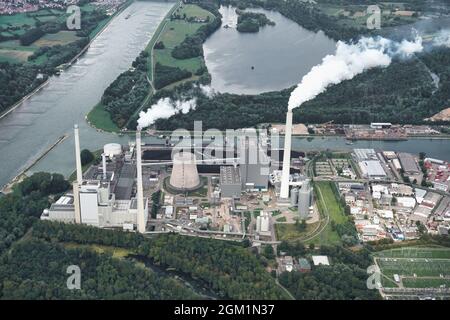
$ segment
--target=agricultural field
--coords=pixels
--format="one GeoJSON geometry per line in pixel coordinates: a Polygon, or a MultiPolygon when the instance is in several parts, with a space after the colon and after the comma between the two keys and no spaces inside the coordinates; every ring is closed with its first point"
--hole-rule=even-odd
{"type": "MultiPolygon", "coordinates": [[[[76,31],[61,30],[55,33],[47,33],[29,45],[25,46],[20,43],[19,37],[29,30],[38,27],[41,23],[52,22],[64,23],[66,16],[65,11],[52,9],[43,9],[35,12],[21,13],[10,15],[0,15],[0,62],[20,63],[24,63],[28,62],[28,57],[40,48],[45,47],[50,47],[58,45],[66,45],[80,39],[76,34],[76,31]]],[[[96,8],[88,3],[81,7],[82,12],[90,12],[96,8]]],[[[98,26],[91,34],[92,37],[97,32],[107,23],[108,19],[99,22],[98,26]]],[[[38,64],[46,61],[46,56],[42,56],[31,63],[38,64]]]]}
{"type": "Polygon", "coordinates": [[[186,36],[192,35],[203,25],[207,22],[203,22],[187,21],[191,18],[205,19],[209,16],[209,19],[214,19],[214,15],[207,11],[195,5],[187,4],[189,5],[183,5],[175,9],[172,14],[182,17],[181,19],[171,19],[169,16],[162,25],[161,30],[155,33],[155,37],[151,42],[151,46],[158,42],[162,42],[164,45],[164,49],[153,49],[153,66],[157,63],[167,66],[178,67],[194,73],[205,64],[202,57],[198,57],[187,59],[174,59],[171,54],[173,48],[182,42],[186,36]]]}
{"type": "Polygon", "coordinates": [[[442,288],[444,285],[447,289],[450,284],[450,249],[446,248],[406,247],[379,252],[374,256],[376,264],[379,266],[382,274],[382,283],[384,287],[415,288],[442,288]],[[399,279],[395,281],[395,275],[398,275],[399,279]]]}
{"type": "MultiPolygon", "coordinates": [[[[370,15],[367,12],[368,5],[344,5],[346,6],[328,3],[322,3],[318,5],[321,12],[327,15],[338,19],[338,23],[344,26],[359,28],[366,28],[367,24],[367,20],[370,15]]],[[[393,2],[389,3],[377,3],[381,10],[381,24],[385,26],[392,26],[412,23],[418,20],[418,16],[408,16],[410,14],[402,11],[407,11],[408,7],[403,3],[397,3],[393,2]],[[394,12],[398,11],[398,13],[394,12]],[[400,12],[404,13],[400,14],[400,12]]]]}

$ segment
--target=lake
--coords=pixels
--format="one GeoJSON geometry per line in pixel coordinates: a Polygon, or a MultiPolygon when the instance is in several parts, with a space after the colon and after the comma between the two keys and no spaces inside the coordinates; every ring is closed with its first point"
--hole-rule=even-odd
{"type": "Polygon", "coordinates": [[[220,10],[222,17],[222,27],[209,37],[204,44],[205,61],[212,78],[211,87],[219,92],[225,92],[241,94],[256,94],[264,92],[285,89],[300,82],[302,78],[312,67],[320,62],[325,55],[335,52],[335,42],[320,32],[315,33],[307,30],[277,12],[260,9],[252,9],[248,11],[263,13],[277,25],[261,27],[259,33],[241,33],[236,30],[237,16],[235,8],[222,6],[220,10]],[[225,24],[231,28],[224,28],[225,24]]]}

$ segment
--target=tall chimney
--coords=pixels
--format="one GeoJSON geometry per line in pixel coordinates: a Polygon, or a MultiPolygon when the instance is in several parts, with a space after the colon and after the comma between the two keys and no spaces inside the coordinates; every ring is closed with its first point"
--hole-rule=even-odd
{"type": "Polygon", "coordinates": [[[106,154],[104,153],[102,153],[102,166],[103,180],[106,180],[107,179],[106,166],[106,154]]]}
{"type": "Polygon", "coordinates": [[[82,182],[82,178],[81,159],[80,152],[79,133],[78,126],[76,123],[74,126],[75,152],[76,166],[76,168],[77,180],[73,183],[74,208],[75,214],[75,223],[80,224],[81,222],[80,198],[79,195],[79,186],[82,182]]]}
{"type": "Polygon", "coordinates": [[[76,123],[74,126],[75,150],[76,170],[77,181],[79,185],[82,181],[82,175],[81,156],[80,146],[79,135],[79,131],[78,126],[76,123]]]}
{"type": "Polygon", "coordinates": [[[293,115],[292,110],[288,110],[286,118],[284,149],[281,186],[280,195],[280,199],[287,200],[289,197],[289,186],[290,164],[291,147],[292,127],[293,115]]]}
{"type": "Polygon", "coordinates": [[[143,233],[146,231],[146,225],[144,213],[143,185],[142,173],[141,152],[141,132],[139,128],[136,134],[136,153],[137,175],[137,228],[138,232],[143,233]]]}

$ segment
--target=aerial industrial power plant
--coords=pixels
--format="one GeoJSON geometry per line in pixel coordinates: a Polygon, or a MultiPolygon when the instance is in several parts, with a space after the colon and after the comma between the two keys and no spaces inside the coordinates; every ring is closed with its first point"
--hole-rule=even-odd
{"type": "MultiPolygon", "coordinates": [[[[276,300],[449,300],[450,289],[450,0],[405,0],[396,2],[357,0],[38,0],[0,0],[0,300],[169,300],[165,305],[143,304],[146,312],[163,311],[163,318],[279,318],[304,312],[304,306],[278,304],[276,300]],[[245,303],[221,302],[245,299],[245,303]]],[[[136,310],[128,308],[102,308],[102,313],[136,310]]],[[[405,318],[405,309],[392,304],[405,318]]],[[[26,308],[14,308],[14,314],[26,308]]]]}

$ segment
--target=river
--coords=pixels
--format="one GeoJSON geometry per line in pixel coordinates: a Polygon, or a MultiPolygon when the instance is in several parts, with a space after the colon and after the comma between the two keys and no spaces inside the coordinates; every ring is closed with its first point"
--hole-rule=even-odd
{"type": "Polygon", "coordinates": [[[80,137],[83,148],[95,149],[106,143],[116,141],[126,143],[127,138],[107,133],[100,133],[88,126],[84,116],[99,102],[104,90],[121,73],[130,68],[132,62],[146,46],[161,21],[175,2],[161,2],[143,1],[133,3],[110,22],[108,26],[93,42],[85,54],[74,64],[59,76],[52,77],[44,88],[0,121],[0,188],[36,160],[46,149],[57,141],[59,137],[66,134],[70,137],[52,150],[33,170],[68,173],[74,166],[72,129],[75,122],[80,125],[80,137]]]}
{"type": "Polygon", "coordinates": [[[322,32],[313,32],[309,31],[283,16],[278,12],[259,9],[252,9],[248,11],[263,13],[277,25],[261,27],[258,33],[240,33],[235,29],[237,20],[236,8],[223,6],[219,9],[222,15],[222,27],[209,37],[204,44],[205,61],[212,78],[211,87],[217,91],[241,94],[253,94],[284,89],[297,84],[312,67],[317,64],[328,54],[334,53],[336,48],[335,42],[329,38],[322,32]],[[224,28],[225,24],[231,28],[224,28]]]}

